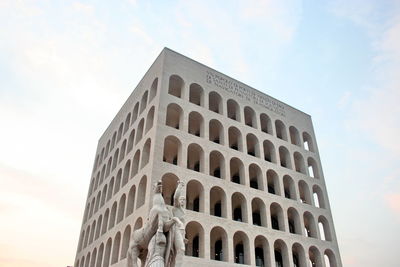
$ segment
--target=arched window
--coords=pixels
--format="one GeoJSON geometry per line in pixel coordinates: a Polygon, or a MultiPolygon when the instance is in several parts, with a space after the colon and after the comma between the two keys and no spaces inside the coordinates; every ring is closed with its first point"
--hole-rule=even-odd
{"type": "Polygon", "coordinates": [[[239,192],[235,192],[232,196],[231,198],[232,208],[232,219],[236,221],[243,222],[248,222],[247,217],[247,209],[246,200],[244,196],[240,193],[239,192]]]}
{"type": "Polygon", "coordinates": [[[212,151],[210,154],[209,159],[210,162],[209,163],[210,170],[209,174],[217,178],[225,179],[225,161],[223,156],[220,152],[216,151],[212,151]]]}
{"type": "Polygon", "coordinates": [[[116,141],[116,137],[117,133],[115,131],[112,137],[111,145],[110,150],[112,150],[115,146],[116,141]]]}
{"type": "Polygon", "coordinates": [[[313,188],[314,205],[319,208],[326,208],[324,197],[324,195],[321,189],[318,185],[314,185],[313,188]]]}
{"type": "Polygon", "coordinates": [[[292,167],[291,163],[290,156],[289,152],[286,147],[280,146],[282,147],[279,147],[280,165],[283,167],[291,169],[292,167]]]}
{"type": "Polygon", "coordinates": [[[183,125],[182,121],[183,117],[183,112],[181,106],[180,108],[177,104],[171,103],[173,104],[169,104],[167,108],[166,119],[166,125],[176,129],[180,129],[181,125],[183,125]]]}
{"type": "Polygon", "coordinates": [[[187,183],[186,194],[186,209],[198,212],[204,212],[204,189],[200,182],[199,182],[195,180],[192,180],[187,183]]]}
{"type": "Polygon", "coordinates": [[[307,151],[315,152],[315,149],[313,141],[311,137],[307,132],[303,132],[303,140],[304,144],[303,142],[304,149],[309,150],[307,151]]]}
{"type": "Polygon", "coordinates": [[[260,151],[259,144],[258,140],[256,136],[252,134],[247,134],[246,138],[247,148],[247,153],[252,156],[260,157],[260,151]]]}
{"type": "Polygon", "coordinates": [[[106,246],[106,248],[104,252],[103,267],[107,267],[110,266],[110,258],[111,252],[112,240],[110,237],[107,241],[106,246]]]}
{"type": "Polygon", "coordinates": [[[168,174],[164,174],[162,178],[162,194],[166,205],[173,205],[173,199],[174,193],[177,187],[177,183],[179,179],[177,176],[171,173],[166,173],[168,174]]]}
{"type": "Polygon", "coordinates": [[[232,158],[230,161],[230,172],[231,182],[244,185],[245,183],[245,176],[243,163],[237,158],[232,158]]]}
{"type": "Polygon", "coordinates": [[[263,236],[260,235],[255,238],[254,242],[255,254],[254,252],[256,266],[264,267],[265,266],[271,266],[269,249],[269,245],[267,239],[263,236]]]}
{"type": "Polygon", "coordinates": [[[234,252],[234,256],[235,263],[242,264],[250,265],[250,255],[249,240],[247,236],[244,232],[240,231],[239,231],[234,234],[233,238],[234,252]]]}
{"type": "Polygon", "coordinates": [[[131,178],[135,176],[138,173],[140,160],[140,150],[137,150],[133,158],[132,163],[131,178]]]}
{"type": "Polygon", "coordinates": [[[289,232],[293,234],[303,235],[302,234],[300,217],[299,214],[295,208],[290,207],[287,212],[288,220],[289,232]]]}
{"type": "Polygon", "coordinates": [[[225,191],[221,188],[217,186],[215,186],[211,188],[210,193],[210,214],[214,216],[226,218],[227,216],[227,209],[226,196],[225,191]]]}
{"type": "Polygon", "coordinates": [[[267,115],[263,113],[260,116],[261,130],[264,132],[272,135],[273,133],[273,129],[271,120],[268,115],[267,115]]]}
{"type": "Polygon", "coordinates": [[[107,197],[107,201],[111,199],[113,193],[114,183],[114,177],[112,177],[109,184],[108,188],[107,197]]]}
{"type": "Polygon", "coordinates": [[[294,157],[295,169],[296,171],[301,173],[306,174],[306,170],[303,156],[298,152],[294,152],[294,157]]]}
{"type": "Polygon", "coordinates": [[[209,140],[215,143],[217,143],[223,145],[224,145],[224,133],[222,124],[218,121],[214,119],[211,119],[209,123],[209,140]]]}
{"type": "Polygon", "coordinates": [[[108,228],[109,214],[110,212],[108,208],[105,213],[103,221],[102,226],[101,234],[103,235],[107,230],[108,228]]]}
{"type": "Polygon", "coordinates": [[[232,99],[229,99],[227,102],[227,106],[228,118],[235,120],[240,122],[241,121],[240,114],[240,108],[238,103],[232,99]]]}
{"type": "Polygon", "coordinates": [[[116,200],[113,204],[111,209],[109,223],[108,228],[109,230],[113,228],[115,224],[116,215],[117,209],[117,203],[116,200]]]}
{"type": "Polygon", "coordinates": [[[276,154],[274,146],[269,140],[264,140],[263,144],[264,154],[264,159],[267,161],[274,163],[276,163],[276,154]]]}
{"type": "Polygon", "coordinates": [[[119,201],[118,210],[117,219],[117,223],[121,222],[122,221],[124,217],[125,207],[126,200],[126,196],[127,195],[123,194],[120,199],[119,201]]]}
{"type": "Polygon", "coordinates": [[[283,178],[284,192],[284,194],[286,198],[296,200],[296,194],[295,185],[293,180],[289,175],[285,175],[283,178]]]}
{"type": "Polygon", "coordinates": [[[118,143],[121,139],[123,131],[123,123],[121,123],[118,130],[116,143],[118,143]]]}
{"type": "Polygon", "coordinates": [[[144,123],[144,119],[142,119],[139,123],[137,129],[135,140],[135,144],[140,143],[138,142],[142,139],[143,133],[144,123]]]}
{"type": "Polygon", "coordinates": [[[189,102],[190,102],[196,105],[203,106],[203,88],[199,85],[195,83],[193,83],[190,85],[189,94],[189,102]]]}
{"type": "Polygon", "coordinates": [[[204,172],[203,167],[204,169],[204,153],[202,148],[197,144],[192,143],[188,146],[187,161],[187,168],[198,172],[204,172]]]}
{"type": "Polygon", "coordinates": [[[228,240],[226,231],[222,228],[218,226],[215,227],[210,230],[210,255],[212,260],[221,261],[228,261],[228,240]]]}
{"type": "Polygon", "coordinates": [[[125,259],[127,255],[127,253],[129,246],[130,239],[131,233],[131,226],[129,225],[125,228],[122,241],[121,252],[120,260],[125,259]]]}
{"type": "Polygon", "coordinates": [[[151,86],[150,92],[149,103],[152,101],[157,94],[158,80],[158,78],[155,78],[151,86]]]}
{"type": "Polygon", "coordinates": [[[323,216],[322,215],[318,217],[318,222],[321,238],[322,240],[331,241],[332,241],[332,237],[330,229],[328,220],[323,216]]]}
{"type": "Polygon", "coordinates": [[[246,106],[244,109],[244,114],[245,124],[248,126],[255,128],[257,128],[257,118],[254,110],[250,107],[246,106]]]}
{"type": "Polygon", "coordinates": [[[95,230],[95,235],[94,239],[97,240],[97,239],[100,235],[101,231],[102,219],[103,218],[101,214],[98,218],[97,223],[96,232],[95,230]]]}
{"type": "Polygon", "coordinates": [[[228,131],[229,145],[229,147],[236,150],[243,151],[243,142],[241,132],[235,127],[230,127],[228,131]]]}
{"type": "Polygon", "coordinates": [[[151,145],[151,140],[152,139],[148,138],[145,144],[144,144],[141,163],[141,168],[142,168],[148,164],[150,155],[151,145]]]}
{"type": "Polygon", "coordinates": [[[105,172],[105,177],[109,177],[107,176],[110,174],[112,162],[112,157],[110,157],[107,163],[106,174],[105,172]]]}
{"type": "Polygon", "coordinates": [[[169,136],[165,138],[164,142],[163,161],[166,162],[176,165],[178,165],[179,159],[180,161],[181,149],[181,143],[178,138],[177,138],[173,136],[169,136]]]}
{"type": "Polygon", "coordinates": [[[184,84],[184,82],[181,77],[180,77],[177,75],[171,75],[169,79],[169,86],[168,93],[179,98],[183,97],[182,96],[182,92],[184,84]]]}
{"type": "Polygon", "coordinates": [[[310,156],[307,161],[308,163],[309,176],[315,178],[320,178],[320,175],[317,162],[312,158],[310,156]]]}
{"type": "Polygon", "coordinates": [[[278,267],[283,267],[290,266],[289,263],[288,249],[287,246],[284,241],[283,241],[279,239],[274,242],[274,252],[275,266],[278,267]]]}
{"type": "Polygon", "coordinates": [[[145,176],[143,176],[140,182],[138,187],[138,191],[137,204],[136,209],[140,208],[145,202],[146,191],[147,183],[147,177],[145,176]]]}
{"type": "Polygon", "coordinates": [[[134,184],[130,189],[128,195],[128,199],[126,213],[126,217],[132,214],[134,210],[135,198],[136,191],[136,187],[134,184]]]}
{"type": "Polygon", "coordinates": [[[252,217],[253,225],[267,227],[267,223],[266,219],[267,217],[266,212],[266,208],[264,202],[259,198],[254,198],[251,203],[252,211],[252,217]]]}
{"type": "Polygon", "coordinates": [[[152,106],[147,115],[146,122],[145,133],[146,133],[151,129],[153,125],[154,117],[155,108],[156,107],[152,106]]]}
{"type": "Polygon", "coordinates": [[[316,224],[313,215],[309,212],[308,211],[303,214],[304,225],[305,229],[305,233],[307,237],[317,238],[318,237],[316,224]]]}
{"type": "Polygon", "coordinates": [[[249,165],[249,169],[250,187],[251,187],[255,189],[264,190],[263,177],[262,172],[259,166],[253,163],[249,165]]]}
{"type": "Polygon", "coordinates": [[[271,223],[272,229],[283,231],[285,231],[284,216],[283,211],[280,205],[279,204],[274,202],[270,205],[270,209],[271,223]]]}
{"type": "Polygon", "coordinates": [[[114,190],[113,194],[115,195],[119,190],[121,185],[122,171],[122,169],[119,169],[119,170],[116,177],[116,181],[114,186],[114,190]]]}
{"type": "Polygon", "coordinates": [[[103,242],[100,246],[97,257],[96,263],[96,267],[101,267],[101,265],[103,258],[104,247],[104,243],[103,242]]]}
{"type": "Polygon", "coordinates": [[[93,267],[95,266],[95,262],[97,254],[97,249],[95,248],[92,253],[91,256],[90,266],[88,267],[93,267]]]}
{"type": "Polygon", "coordinates": [[[139,111],[139,102],[137,102],[134,107],[133,112],[132,110],[132,115],[131,124],[132,124],[137,120],[139,111]]]}
{"type": "Polygon", "coordinates": [[[120,248],[121,236],[120,232],[118,232],[115,237],[112,251],[112,255],[111,264],[113,264],[117,262],[119,258],[119,252],[120,248]]]}
{"type": "Polygon", "coordinates": [[[128,115],[126,117],[124,125],[125,125],[123,133],[125,134],[128,130],[130,125],[131,115],[131,113],[128,113],[128,115]]]}
{"type": "Polygon", "coordinates": [[[134,143],[135,129],[133,129],[130,134],[128,140],[127,153],[129,153],[133,148],[134,143]]]}
{"type": "Polygon", "coordinates": [[[130,160],[128,160],[125,165],[123,173],[122,183],[122,187],[126,184],[128,183],[129,179],[130,170],[131,164],[130,160]]]}
{"type": "Polygon", "coordinates": [[[307,263],[304,249],[301,244],[297,243],[294,243],[292,247],[293,263],[294,267],[307,267],[307,263]]]}
{"type": "Polygon", "coordinates": [[[210,110],[214,112],[218,113],[222,115],[223,113],[223,107],[222,100],[221,96],[217,93],[213,91],[209,93],[209,110],[210,110]]]}
{"type": "Polygon", "coordinates": [[[188,223],[187,222],[185,233],[186,231],[186,237],[188,241],[186,250],[185,251],[187,256],[197,257],[204,258],[204,246],[205,248],[204,239],[204,232],[203,228],[198,222],[192,221],[188,223]]]}
{"type": "Polygon", "coordinates": [[[291,143],[298,146],[301,146],[300,136],[298,131],[294,126],[290,126],[289,129],[291,143]]]}
{"type": "Polygon", "coordinates": [[[268,193],[273,194],[279,195],[281,194],[280,191],[279,178],[276,172],[271,169],[267,171],[267,183],[268,193]]]}
{"type": "Polygon", "coordinates": [[[286,141],[288,140],[287,138],[286,127],[282,121],[278,120],[275,121],[276,134],[278,138],[286,141]]]}
{"type": "Polygon", "coordinates": [[[202,116],[197,112],[194,112],[194,111],[189,114],[189,124],[188,131],[189,133],[199,137],[203,137],[204,135],[204,121],[202,116]]]}
{"type": "Polygon", "coordinates": [[[106,157],[107,157],[110,150],[110,141],[109,139],[106,145],[105,156],[106,157]]]}
{"type": "Polygon", "coordinates": [[[336,267],[338,266],[335,255],[333,251],[329,249],[326,249],[325,252],[325,263],[326,267],[336,267]]]}
{"type": "Polygon", "coordinates": [[[318,249],[314,246],[311,246],[309,250],[309,259],[311,263],[311,266],[322,266],[322,259],[321,254],[318,249]]]}
{"type": "Polygon", "coordinates": [[[304,203],[311,205],[311,197],[309,188],[306,182],[302,180],[300,180],[298,184],[300,196],[300,200],[303,204],[304,203]]]}
{"type": "Polygon", "coordinates": [[[140,114],[146,109],[147,105],[148,95],[148,91],[146,91],[143,95],[141,100],[140,109],[140,114]]]}

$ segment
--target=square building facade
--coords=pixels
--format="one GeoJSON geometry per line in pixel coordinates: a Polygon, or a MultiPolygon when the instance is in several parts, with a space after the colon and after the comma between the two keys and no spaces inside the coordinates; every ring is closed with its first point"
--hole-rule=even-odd
{"type": "Polygon", "coordinates": [[[172,205],[174,191],[178,180],[185,182],[186,192],[186,233],[187,243],[183,266],[233,266],[240,264],[255,266],[314,267],[341,267],[342,265],[312,121],[309,115],[221,73],[168,49],[164,48],[110,124],[99,140],[88,193],[74,266],[79,267],[125,267],[131,233],[144,225],[151,207],[154,184],[161,179],[163,186],[163,196],[167,205],[172,205]]]}

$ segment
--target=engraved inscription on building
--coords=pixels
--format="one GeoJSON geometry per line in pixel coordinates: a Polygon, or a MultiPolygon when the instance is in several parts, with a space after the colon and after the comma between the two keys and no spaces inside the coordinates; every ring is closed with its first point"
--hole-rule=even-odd
{"type": "Polygon", "coordinates": [[[207,71],[206,76],[206,83],[214,85],[222,89],[235,96],[267,109],[281,116],[285,117],[285,109],[283,105],[277,101],[265,95],[257,93],[256,91],[246,87],[235,81],[231,79],[222,76],[214,72],[207,71]]]}

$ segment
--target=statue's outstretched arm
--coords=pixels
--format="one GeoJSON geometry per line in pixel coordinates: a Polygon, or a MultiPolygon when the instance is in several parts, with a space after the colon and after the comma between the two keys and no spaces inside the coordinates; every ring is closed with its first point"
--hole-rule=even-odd
{"type": "Polygon", "coordinates": [[[183,195],[184,187],[184,183],[180,181],[178,181],[178,184],[174,194],[174,206],[179,206],[179,197],[183,195]]]}

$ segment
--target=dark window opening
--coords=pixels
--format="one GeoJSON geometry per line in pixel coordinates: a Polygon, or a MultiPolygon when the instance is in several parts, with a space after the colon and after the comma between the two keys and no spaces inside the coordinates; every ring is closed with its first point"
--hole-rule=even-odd
{"type": "Polygon", "coordinates": [[[193,239],[192,250],[192,256],[195,257],[199,257],[199,236],[197,236],[193,239]]]}
{"type": "Polygon", "coordinates": [[[240,184],[240,176],[238,174],[234,174],[232,177],[231,181],[235,183],[240,184]]]}
{"type": "Polygon", "coordinates": [[[252,214],[253,220],[253,225],[261,226],[261,217],[259,212],[255,212],[252,214]]]}
{"type": "Polygon", "coordinates": [[[252,179],[250,182],[250,187],[256,189],[258,189],[258,184],[257,179],[252,179]]]}
{"type": "Polygon", "coordinates": [[[222,240],[217,240],[215,243],[215,260],[220,261],[224,260],[223,259],[223,251],[222,240]]]}
{"type": "Polygon", "coordinates": [[[221,178],[221,173],[220,168],[216,168],[214,171],[213,176],[219,178],[221,178]]]}
{"type": "Polygon", "coordinates": [[[221,217],[222,217],[222,209],[221,202],[219,202],[215,204],[214,207],[214,216],[221,217]]]}
{"type": "Polygon", "coordinates": [[[275,216],[271,216],[272,228],[276,230],[279,230],[279,222],[277,217],[275,216]]]}
{"type": "Polygon", "coordinates": [[[240,207],[239,208],[235,208],[234,210],[234,214],[233,219],[236,221],[242,222],[243,221],[242,218],[242,211],[240,207]]]}
{"type": "Polygon", "coordinates": [[[238,244],[237,246],[236,244],[235,251],[235,263],[244,264],[244,249],[243,244],[238,244]]]}
{"type": "Polygon", "coordinates": [[[258,247],[256,248],[255,249],[256,265],[257,266],[265,267],[264,266],[264,255],[263,248],[258,247]]]}

